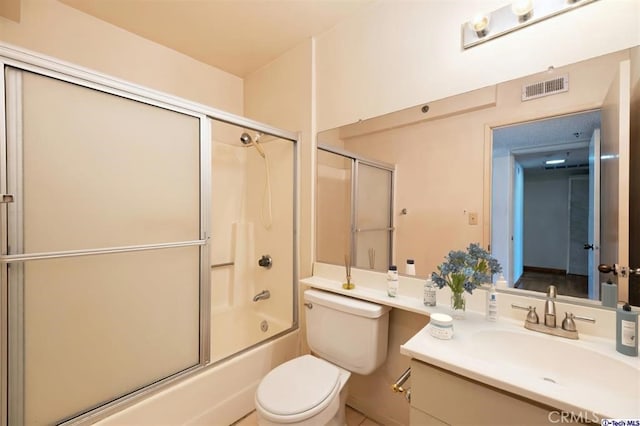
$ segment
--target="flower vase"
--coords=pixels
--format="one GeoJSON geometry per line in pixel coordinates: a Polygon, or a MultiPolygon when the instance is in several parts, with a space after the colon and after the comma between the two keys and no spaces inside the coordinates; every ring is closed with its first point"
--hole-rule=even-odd
{"type": "Polygon", "coordinates": [[[451,299],[451,305],[452,317],[455,319],[464,319],[465,317],[466,302],[464,293],[452,292],[451,299]]]}

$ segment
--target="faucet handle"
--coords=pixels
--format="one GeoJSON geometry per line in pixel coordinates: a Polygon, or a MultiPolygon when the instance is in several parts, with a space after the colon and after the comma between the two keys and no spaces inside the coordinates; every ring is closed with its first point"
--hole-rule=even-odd
{"type": "Polygon", "coordinates": [[[515,309],[525,310],[529,311],[528,312],[526,319],[527,324],[528,323],[537,324],[539,323],[539,319],[538,315],[534,306],[530,306],[526,307],[519,305],[515,304],[511,304],[511,307],[515,309]]]}
{"type": "Polygon", "coordinates": [[[589,317],[577,316],[570,312],[566,312],[565,317],[562,323],[562,329],[569,331],[577,331],[574,319],[575,320],[579,320],[594,323],[597,321],[593,318],[589,317]]]}

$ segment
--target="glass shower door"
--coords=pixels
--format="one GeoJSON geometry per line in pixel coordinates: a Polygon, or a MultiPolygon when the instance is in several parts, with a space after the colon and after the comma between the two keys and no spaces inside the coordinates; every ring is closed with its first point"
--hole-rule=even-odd
{"type": "Polygon", "coordinates": [[[6,179],[3,185],[15,198],[2,208],[6,239],[2,243],[3,278],[8,289],[9,424],[43,425],[64,422],[205,362],[201,348],[201,259],[206,251],[201,221],[200,135],[202,118],[28,71],[5,68],[7,108],[6,179]]]}

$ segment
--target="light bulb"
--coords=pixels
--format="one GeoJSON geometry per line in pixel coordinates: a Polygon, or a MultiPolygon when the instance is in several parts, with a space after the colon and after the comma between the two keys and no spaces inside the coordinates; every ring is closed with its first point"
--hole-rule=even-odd
{"type": "Polygon", "coordinates": [[[530,18],[532,14],[533,10],[533,0],[517,0],[512,2],[511,8],[513,13],[517,16],[520,21],[523,22],[530,18]]]}
{"type": "Polygon", "coordinates": [[[488,30],[489,22],[489,16],[485,14],[478,14],[473,17],[469,23],[471,29],[476,33],[478,37],[483,37],[487,34],[488,30]]]}

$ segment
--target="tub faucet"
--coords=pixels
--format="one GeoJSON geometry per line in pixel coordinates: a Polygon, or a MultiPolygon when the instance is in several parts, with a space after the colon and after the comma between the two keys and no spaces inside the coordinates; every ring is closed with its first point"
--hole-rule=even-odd
{"type": "Polygon", "coordinates": [[[556,326],[556,312],[555,301],[557,294],[557,288],[553,285],[548,286],[547,299],[545,303],[544,318],[544,322],[545,326],[555,328],[556,326]]]}
{"type": "Polygon", "coordinates": [[[260,300],[270,299],[270,294],[269,290],[264,290],[254,296],[253,298],[253,302],[257,302],[260,300]]]}

